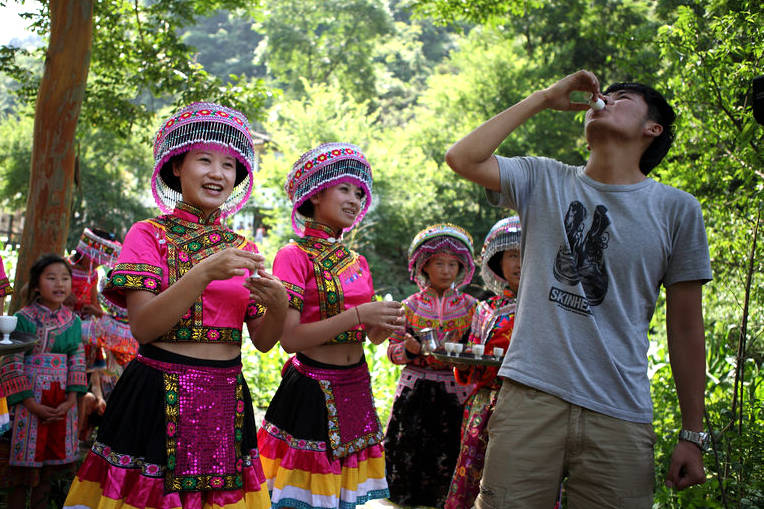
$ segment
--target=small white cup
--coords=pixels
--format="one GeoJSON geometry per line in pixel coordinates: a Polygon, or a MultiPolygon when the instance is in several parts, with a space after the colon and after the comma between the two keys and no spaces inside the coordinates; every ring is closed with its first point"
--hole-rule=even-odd
{"type": "Polygon", "coordinates": [[[495,347],[493,350],[493,355],[498,358],[501,358],[504,354],[504,349],[499,347],[495,347]]]}
{"type": "Polygon", "coordinates": [[[472,345],[472,353],[476,355],[477,356],[483,356],[484,352],[484,345],[472,345]]]}
{"type": "Polygon", "coordinates": [[[459,355],[463,351],[463,347],[464,345],[460,343],[450,343],[452,346],[452,351],[454,355],[459,355]]]}
{"type": "Polygon", "coordinates": [[[454,351],[453,345],[455,344],[451,342],[445,342],[444,345],[447,355],[453,355],[454,351]]]}
{"type": "Polygon", "coordinates": [[[4,315],[0,317],[0,344],[12,344],[12,341],[10,339],[10,333],[14,331],[16,327],[17,323],[17,317],[13,315],[4,315]]]}

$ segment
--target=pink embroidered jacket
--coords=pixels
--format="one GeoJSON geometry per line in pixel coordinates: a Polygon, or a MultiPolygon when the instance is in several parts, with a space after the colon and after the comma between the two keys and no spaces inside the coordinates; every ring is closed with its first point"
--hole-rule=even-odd
{"type": "MultiPolygon", "coordinates": [[[[13,291],[9,281],[6,275],[3,262],[0,256],[0,298],[4,297],[13,293],[13,291]]],[[[0,309],[0,314],[2,311],[0,309]]]]}
{"type": "MultiPolygon", "coordinates": [[[[173,284],[194,266],[214,253],[233,247],[257,253],[256,246],[220,223],[219,209],[205,221],[201,210],[180,201],[172,214],[165,215],[135,223],[127,234],[117,264],[111,273],[103,295],[118,306],[126,307],[125,292],[139,290],[158,294],[173,284]]],[[[249,292],[243,285],[246,275],[223,280],[212,281],[175,326],[158,340],[168,342],[240,343],[243,321],[264,315],[264,307],[249,299],[249,292]]]]}
{"type": "MultiPolygon", "coordinates": [[[[324,225],[310,221],[306,223],[304,237],[290,243],[277,252],[273,265],[273,274],[280,278],[286,289],[289,297],[289,306],[301,312],[300,323],[311,323],[331,317],[343,311],[371,301],[374,294],[373,280],[366,259],[362,256],[346,247],[342,242],[331,237],[334,232],[324,225]]],[[[365,331],[362,325],[343,332],[326,343],[362,343],[365,339],[365,331]]]]}

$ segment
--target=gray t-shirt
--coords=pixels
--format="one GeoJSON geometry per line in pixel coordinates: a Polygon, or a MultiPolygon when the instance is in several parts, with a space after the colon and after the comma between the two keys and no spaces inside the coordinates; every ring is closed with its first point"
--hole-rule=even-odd
{"type": "Polygon", "coordinates": [[[501,178],[501,193],[486,191],[491,204],[517,210],[523,227],[522,252],[523,260],[515,325],[509,351],[498,374],[546,392],[574,404],[627,421],[651,423],[652,407],[647,369],[648,328],[661,287],[684,281],[708,281],[712,278],[707,243],[700,206],[692,195],[649,179],[633,185],[607,185],[585,176],[583,167],[570,166],[548,158],[497,156],[501,178]]]}

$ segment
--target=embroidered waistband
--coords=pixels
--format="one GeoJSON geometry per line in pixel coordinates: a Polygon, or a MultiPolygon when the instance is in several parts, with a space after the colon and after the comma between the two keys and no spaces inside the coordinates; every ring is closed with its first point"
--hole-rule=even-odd
{"type": "Polygon", "coordinates": [[[474,385],[461,385],[456,382],[452,369],[444,370],[439,370],[427,369],[409,365],[405,367],[401,373],[398,385],[396,389],[396,398],[400,395],[404,388],[414,389],[416,382],[420,380],[426,380],[441,383],[447,392],[455,395],[462,405],[469,395],[473,392],[474,385]]]}

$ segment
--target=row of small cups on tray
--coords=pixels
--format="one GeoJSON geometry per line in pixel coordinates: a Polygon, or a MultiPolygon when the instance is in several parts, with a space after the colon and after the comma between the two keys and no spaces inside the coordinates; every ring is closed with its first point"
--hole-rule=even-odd
{"type": "MultiPolygon", "coordinates": [[[[460,355],[464,349],[465,344],[453,342],[446,342],[444,345],[447,355],[460,355]]],[[[467,353],[471,353],[481,358],[484,354],[485,345],[477,345],[473,344],[468,346],[470,347],[470,352],[464,352],[467,353]]],[[[500,359],[504,354],[504,349],[499,347],[493,347],[493,356],[500,359]]]]}

